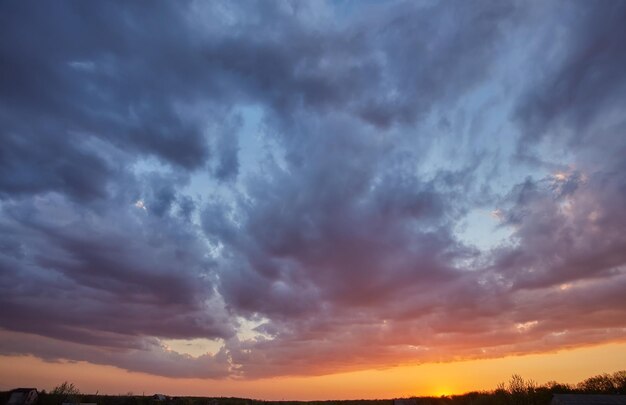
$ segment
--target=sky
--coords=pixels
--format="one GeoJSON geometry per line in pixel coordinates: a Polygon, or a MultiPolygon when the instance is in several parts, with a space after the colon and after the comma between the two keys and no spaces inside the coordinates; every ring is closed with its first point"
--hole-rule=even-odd
{"type": "Polygon", "coordinates": [[[626,368],[626,32],[626,1],[551,1],[212,1],[164,2],[0,2],[0,390],[25,385],[48,389],[70,379],[84,392],[231,395],[268,399],[385,398],[412,395],[438,395],[492,388],[515,372],[542,382],[553,380],[573,383],[591,375],[626,368]]]}

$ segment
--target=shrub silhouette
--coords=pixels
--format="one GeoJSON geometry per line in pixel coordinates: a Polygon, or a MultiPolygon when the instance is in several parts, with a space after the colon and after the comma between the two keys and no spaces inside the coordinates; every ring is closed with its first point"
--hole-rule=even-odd
{"type": "Polygon", "coordinates": [[[509,381],[508,384],[502,383],[499,384],[494,393],[496,398],[496,402],[500,404],[523,405],[536,405],[540,403],[538,396],[540,392],[536,383],[532,380],[524,380],[520,375],[514,374],[509,381]]]}
{"type": "Polygon", "coordinates": [[[78,388],[72,383],[66,381],[61,384],[53,388],[50,394],[61,400],[63,402],[76,403],[80,402],[79,398],[80,392],[78,388]]]}
{"type": "Polygon", "coordinates": [[[66,381],[52,389],[51,394],[54,395],[73,396],[80,395],[80,391],[78,389],[73,383],[69,383],[66,381]]]}
{"type": "Polygon", "coordinates": [[[597,394],[626,394],[626,370],[616,372],[611,375],[606,373],[591,377],[578,384],[578,389],[584,393],[597,394]]]}

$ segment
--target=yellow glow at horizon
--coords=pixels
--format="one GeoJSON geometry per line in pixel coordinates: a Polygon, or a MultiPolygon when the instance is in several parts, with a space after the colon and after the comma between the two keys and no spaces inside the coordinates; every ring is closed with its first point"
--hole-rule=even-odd
{"type": "Polygon", "coordinates": [[[437,388],[439,389],[435,389],[431,395],[436,397],[449,396],[451,391],[452,390],[450,390],[446,388],[437,388]]]}
{"type": "Polygon", "coordinates": [[[21,386],[30,386],[48,390],[66,380],[74,383],[82,392],[91,393],[97,392],[115,394],[133,392],[137,395],[160,393],[173,395],[232,396],[272,400],[293,399],[305,400],[330,399],[387,398],[427,395],[437,396],[458,394],[475,390],[490,390],[495,388],[499,382],[507,381],[514,372],[541,384],[551,380],[567,383],[575,383],[594,375],[626,369],[626,342],[544,354],[446,363],[437,363],[309,377],[287,377],[253,380],[224,380],[178,379],[153,376],[148,374],[128,372],[114,367],[97,365],[81,362],[69,362],[49,363],[29,356],[0,356],[0,391],[21,386]]]}

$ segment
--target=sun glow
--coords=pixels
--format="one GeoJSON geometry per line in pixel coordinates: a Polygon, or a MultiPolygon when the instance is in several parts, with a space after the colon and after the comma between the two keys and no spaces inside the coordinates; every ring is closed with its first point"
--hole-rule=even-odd
{"type": "Polygon", "coordinates": [[[434,391],[433,396],[438,397],[445,397],[451,395],[451,390],[447,388],[439,388],[434,391]]]}
{"type": "Polygon", "coordinates": [[[592,375],[623,369],[624,365],[622,360],[626,354],[626,343],[620,343],[545,354],[445,363],[436,363],[317,376],[288,377],[248,380],[175,379],[125,371],[111,366],[96,365],[83,362],[69,362],[63,361],[51,363],[28,356],[0,356],[0,390],[28,384],[47,389],[59,383],[58,376],[73,382],[84,392],[99,392],[115,393],[131,391],[148,393],[163,392],[172,395],[235,396],[270,400],[291,399],[309,400],[330,399],[379,398],[455,395],[471,391],[495,389],[498,383],[508,380],[513,372],[532,379],[541,384],[551,380],[567,383],[575,383],[592,375]]]}

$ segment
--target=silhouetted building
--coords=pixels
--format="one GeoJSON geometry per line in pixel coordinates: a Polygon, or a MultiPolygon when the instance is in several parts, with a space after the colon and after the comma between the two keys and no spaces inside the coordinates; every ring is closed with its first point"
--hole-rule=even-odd
{"type": "Polygon", "coordinates": [[[576,394],[554,394],[550,405],[626,405],[626,395],[598,395],[576,394]]]}
{"type": "Polygon", "coordinates": [[[11,391],[9,399],[6,405],[30,405],[34,404],[37,400],[38,396],[38,391],[34,388],[18,388],[11,391]]]}

